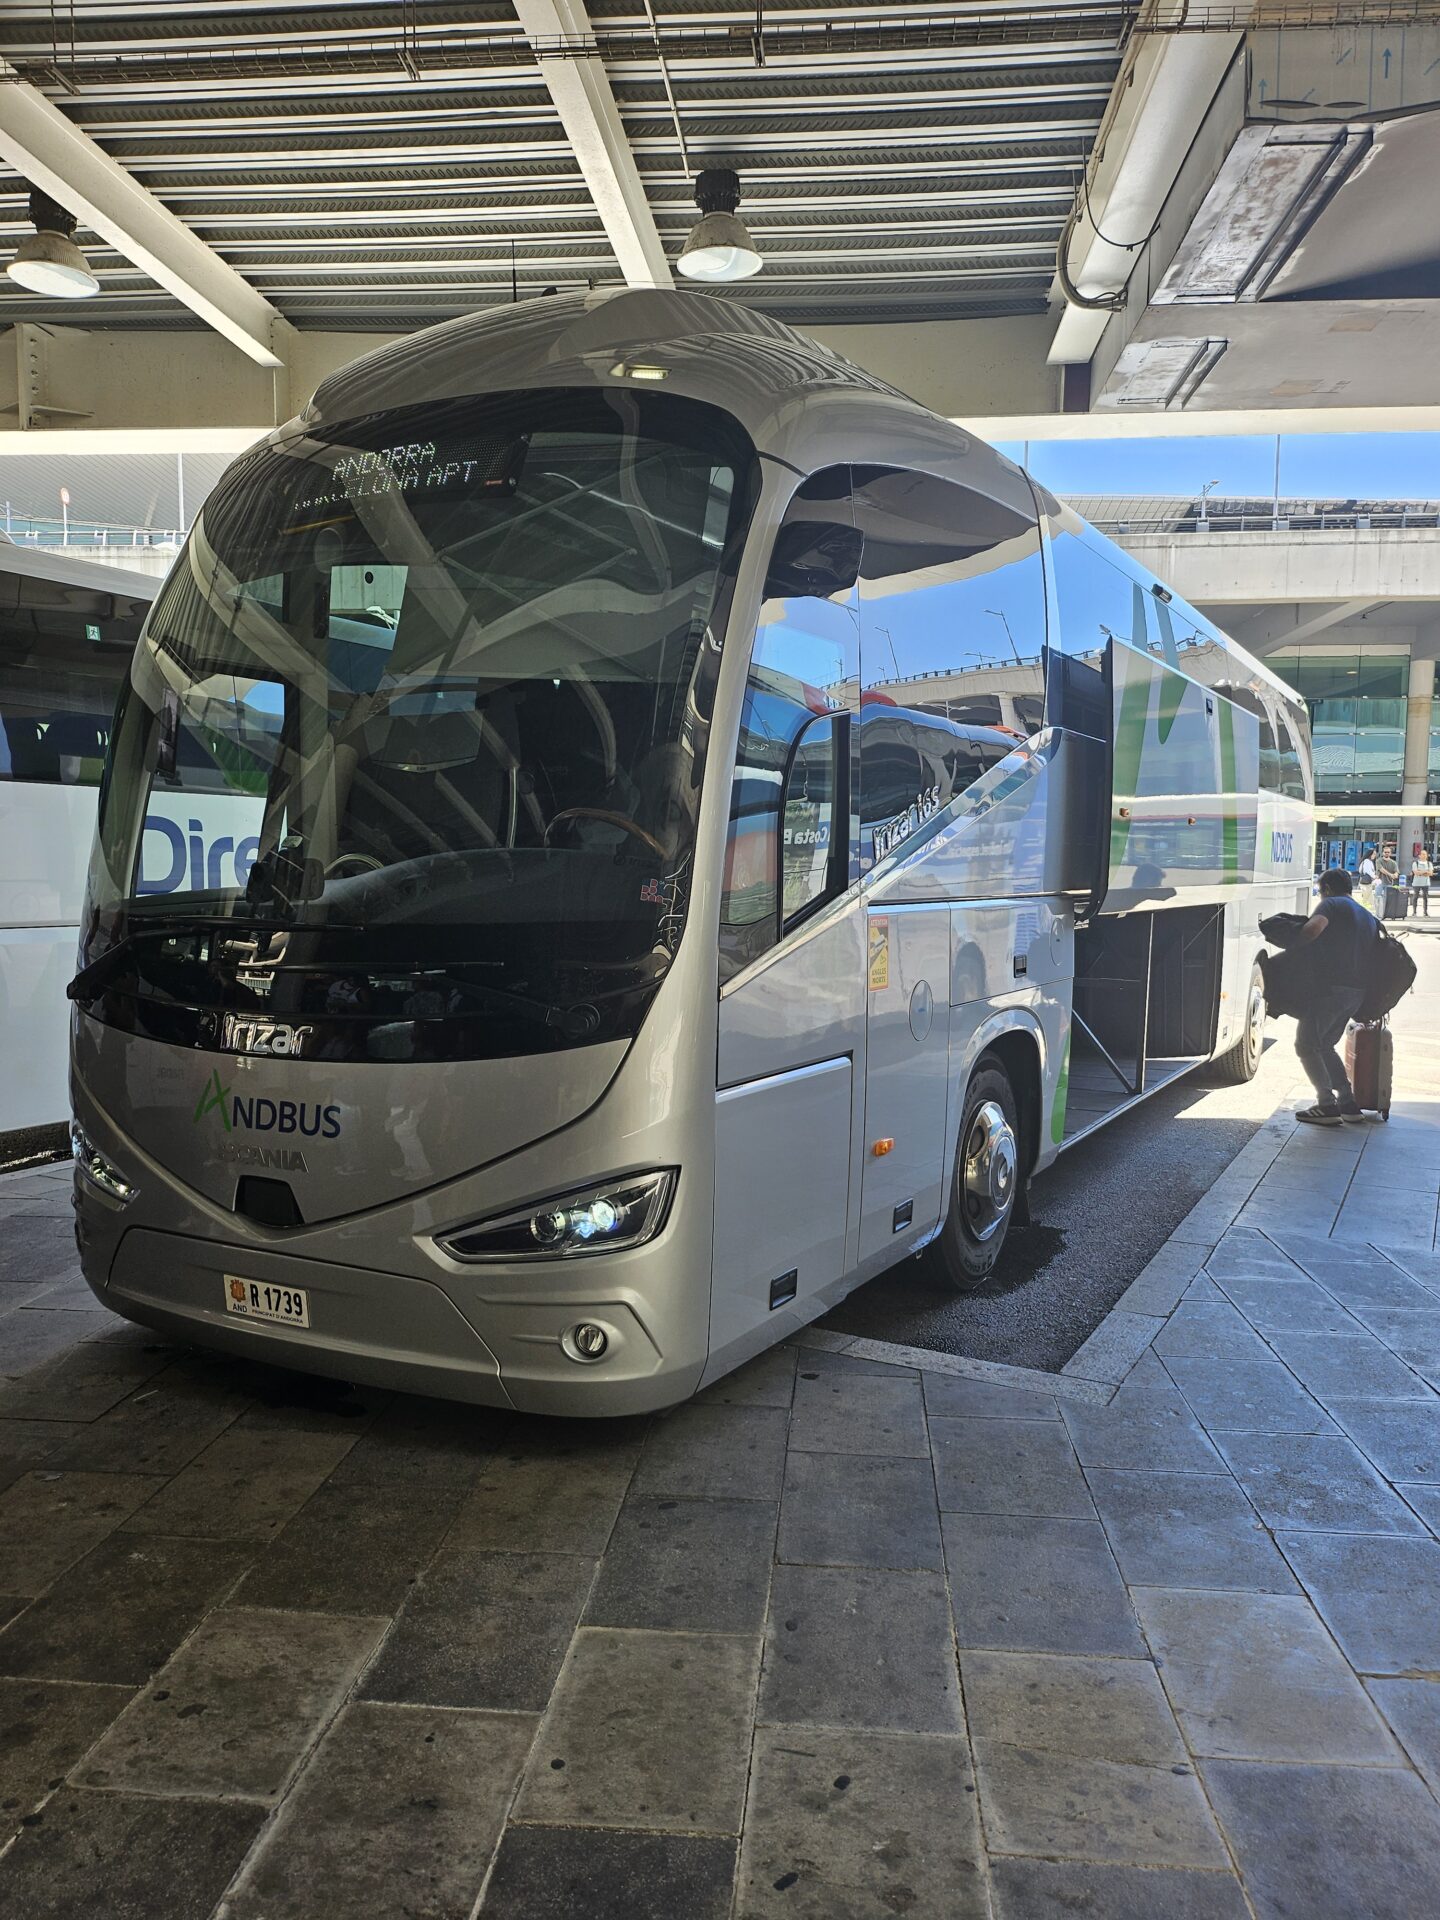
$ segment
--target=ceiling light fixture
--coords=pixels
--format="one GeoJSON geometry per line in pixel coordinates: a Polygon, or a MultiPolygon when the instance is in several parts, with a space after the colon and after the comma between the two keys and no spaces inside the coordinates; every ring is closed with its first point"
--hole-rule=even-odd
{"type": "Polygon", "coordinates": [[[31,188],[28,214],[37,232],[21,241],[6,269],[9,279],[32,292],[55,298],[87,298],[99,293],[99,282],[73,238],[77,220],[41,190],[31,188]]]}
{"type": "Polygon", "coordinates": [[[741,196],[738,176],[732,169],[706,169],[699,174],[695,184],[695,199],[702,216],[691,231],[678,261],[678,271],[688,279],[711,283],[732,282],[750,277],[759,271],[764,263],[744,223],[735,215],[741,196]]]}

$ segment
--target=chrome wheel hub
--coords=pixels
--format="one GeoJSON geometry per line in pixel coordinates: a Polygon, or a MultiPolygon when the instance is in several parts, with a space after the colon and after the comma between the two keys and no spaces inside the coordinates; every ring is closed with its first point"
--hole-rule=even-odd
{"type": "Polygon", "coordinates": [[[1262,1049],[1267,1011],[1264,991],[1256,984],[1252,989],[1248,1011],[1247,1040],[1252,1057],[1258,1059],[1262,1049]]]}
{"type": "Polygon", "coordinates": [[[976,1241],[989,1241],[1003,1225],[1013,1205],[1018,1175],[1018,1151],[1015,1135],[997,1102],[985,1101],[971,1114],[963,1150],[963,1193],[968,1229],[976,1241]]]}

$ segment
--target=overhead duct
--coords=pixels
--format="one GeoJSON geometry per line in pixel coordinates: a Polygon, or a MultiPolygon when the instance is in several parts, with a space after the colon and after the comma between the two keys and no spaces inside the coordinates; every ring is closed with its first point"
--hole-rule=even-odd
{"type": "Polygon", "coordinates": [[[1048,357],[1051,364],[1085,364],[1092,358],[1113,312],[1123,305],[1125,292],[1193,142],[1244,38],[1239,32],[1166,33],[1159,23],[1175,16],[1152,7],[1149,30],[1133,40],[1077,194],[1077,200],[1064,235],[1065,270],[1057,285],[1065,300],[1048,357]]]}

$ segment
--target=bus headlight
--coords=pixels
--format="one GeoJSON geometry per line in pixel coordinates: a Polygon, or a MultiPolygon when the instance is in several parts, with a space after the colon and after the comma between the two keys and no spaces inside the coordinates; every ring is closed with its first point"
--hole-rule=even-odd
{"type": "Polygon", "coordinates": [[[72,1120],[70,1130],[72,1156],[80,1172],[97,1190],[124,1205],[133,1199],[137,1189],[114,1164],[97,1149],[77,1121],[72,1120]]]}
{"type": "Polygon", "coordinates": [[[654,1237],[664,1224],[677,1178],[674,1169],[638,1175],[627,1175],[468,1226],[438,1238],[438,1245],[454,1259],[470,1262],[563,1257],[634,1247],[654,1237]]]}

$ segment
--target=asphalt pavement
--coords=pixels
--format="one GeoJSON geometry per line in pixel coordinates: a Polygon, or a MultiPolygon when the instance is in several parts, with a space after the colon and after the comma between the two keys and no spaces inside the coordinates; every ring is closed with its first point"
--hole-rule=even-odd
{"type": "Polygon", "coordinates": [[[1031,1187],[1031,1225],[1013,1231],[996,1273],[982,1290],[959,1296],[934,1278],[924,1258],[906,1260],[853,1294],[819,1324],[836,1331],[956,1355],[1057,1372],[1086,1339],[1166,1239],[1269,1116],[1295,1073],[1292,1021],[1273,1024],[1261,1072],[1248,1088],[1217,1086],[1201,1073],[1188,1075],[1068,1150],[1031,1187]]]}

